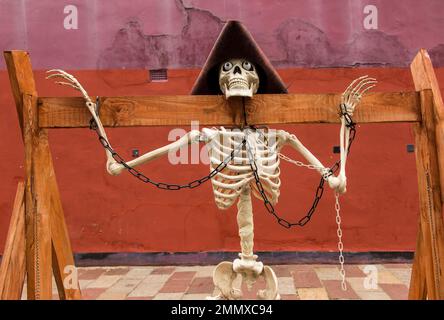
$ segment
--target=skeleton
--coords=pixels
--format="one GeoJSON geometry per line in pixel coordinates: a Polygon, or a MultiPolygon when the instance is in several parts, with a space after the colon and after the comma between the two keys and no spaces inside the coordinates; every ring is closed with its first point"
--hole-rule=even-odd
{"type": "MultiPolygon", "coordinates": [[[[242,291],[233,284],[240,273],[249,290],[260,276],[265,278],[266,288],[257,292],[258,299],[279,299],[277,279],[273,270],[257,260],[258,256],[253,253],[253,217],[251,195],[263,200],[256,184],[251,164],[252,160],[256,163],[257,173],[269,200],[273,205],[277,203],[280,191],[280,159],[293,161],[279,152],[285,146],[290,146],[297,150],[309,164],[304,166],[317,170],[337,194],[346,192],[346,171],[345,171],[350,129],[347,125],[347,117],[352,115],[363,94],[375,85],[375,79],[364,76],[352,82],[342,95],[341,106],[340,151],[341,155],[340,172],[336,177],[301,143],[295,135],[282,130],[267,130],[263,131],[248,127],[233,131],[222,128],[205,128],[201,131],[192,130],[176,141],[140,156],[126,163],[131,168],[142,165],[192,143],[204,142],[209,152],[210,168],[214,169],[231,154],[235,156],[223,170],[211,178],[216,206],[221,209],[228,209],[237,201],[238,212],[237,217],[239,229],[241,252],[238,259],[231,262],[224,261],[214,269],[213,280],[220,293],[210,299],[238,299],[242,297],[242,291]]],[[[231,59],[220,65],[219,81],[220,89],[227,99],[231,97],[251,97],[257,92],[259,85],[259,77],[253,64],[244,59],[231,59]]],[[[73,76],[61,70],[50,70],[48,78],[64,79],[55,83],[71,86],[82,93],[100,135],[109,142],[97,112],[95,104],[81,85],[73,76]]],[[[110,151],[106,150],[107,163],[106,168],[109,174],[118,176],[126,167],[117,162],[110,151]]]]}

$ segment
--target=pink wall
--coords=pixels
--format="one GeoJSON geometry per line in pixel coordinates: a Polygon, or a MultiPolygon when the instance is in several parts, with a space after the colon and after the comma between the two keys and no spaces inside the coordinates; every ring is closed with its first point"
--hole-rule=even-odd
{"type": "MultiPolygon", "coordinates": [[[[330,1],[286,0],[276,1],[254,0],[248,1],[220,0],[135,0],[131,1],[119,0],[62,0],[58,1],[48,0],[29,1],[21,0],[0,0],[0,49],[20,48],[30,50],[36,69],[58,67],[77,69],[150,68],[168,67],[172,68],[201,67],[224,21],[231,19],[241,20],[248,28],[275,65],[279,67],[372,65],[395,66],[406,66],[419,48],[424,47],[430,51],[436,66],[444,66],[444,37],[441,31],[444,27],[444,0],[431,0],[420,2],[413,0],[364,0],[338,0],[330,1]],[[65,16],[63,8],[70,4],[78,6],[78,30],[65,30],[63,24],[65,16]],[[375,5],[378,10],[378,30],[365,30],[363,22],[366,16],[363,12],[366,5],[375,5]]],[[[0,66],[5,67],[2,60],[0,66]]]]}

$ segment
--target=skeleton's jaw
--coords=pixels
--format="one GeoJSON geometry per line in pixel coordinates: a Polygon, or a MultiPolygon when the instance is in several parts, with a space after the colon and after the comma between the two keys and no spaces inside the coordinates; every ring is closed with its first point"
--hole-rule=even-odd
{"type": "Polygon", "coordinates": [[[229,84],[224,84],[224,91],[226,99],[230,98],[231,97],[247,97],[251,98],[253,95],[255,91],[254,89],[254,85],[252,84],[248,87],[248,83],[243,80],[239,80],[233,79],[234,80],[230,80],[229,84]]]}

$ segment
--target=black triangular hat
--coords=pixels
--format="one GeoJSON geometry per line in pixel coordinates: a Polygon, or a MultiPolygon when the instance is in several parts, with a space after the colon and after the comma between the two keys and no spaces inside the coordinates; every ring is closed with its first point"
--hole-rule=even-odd
{"type": "Polygon", "coordinates": [[[246,28],[238,21],[231,20],[226,23],[214,45],[194,85],[191,94],[196,95],[203,95],[222,94],[220,90],[218,81],[219,75],[219,68],[222,63],[229,59],[238,58],[245,58],[255,65],[260,79],[258,94],[265,93],[271,94],[288,93],[287,89],[279,75],[246,28]]]}

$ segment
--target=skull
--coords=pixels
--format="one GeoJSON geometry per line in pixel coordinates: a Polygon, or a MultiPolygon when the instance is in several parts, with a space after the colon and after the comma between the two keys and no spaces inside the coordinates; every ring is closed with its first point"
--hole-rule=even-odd
{"type": "Polygon", "coordinates": [[[252,63],[244,59],[232,59],[225,62],[220,66],[219,77],[219,83],[221,91],[224,93],[227,99],[232,96],[251,97],[257,92],[259,85],[259,78],[255,68],[252,63]]]}

